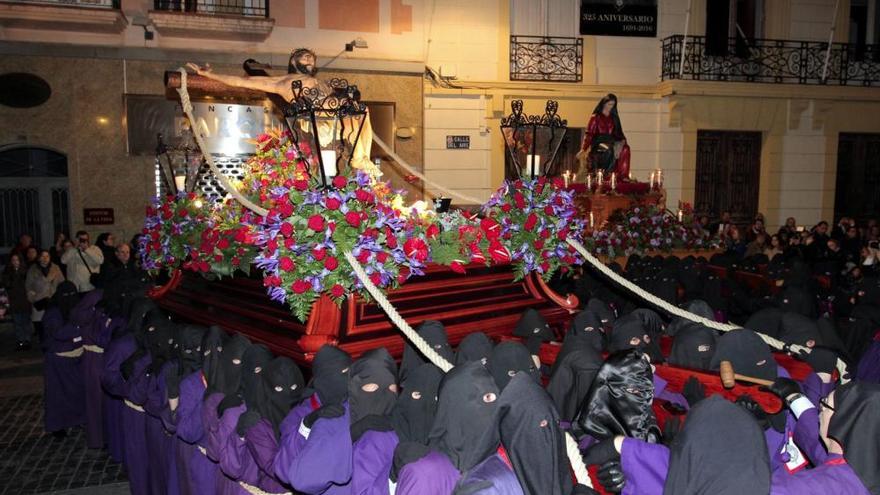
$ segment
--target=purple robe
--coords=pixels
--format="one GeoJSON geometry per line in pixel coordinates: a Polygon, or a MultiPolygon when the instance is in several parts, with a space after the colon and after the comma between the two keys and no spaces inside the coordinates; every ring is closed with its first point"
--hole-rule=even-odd
{"type": "Polygon", "coordinates": [[[101,384],[105,394],[105,399],[104,403],[106,407],[104,417],[109,455],[117,462],[124,462],[124,442],[125,430],[123,426],[122,417],[126,407],[123,402],[124,390],[124,380],[120,371],[121,364],[136,351],[136,343],[133,335],[127,334],[112,340],[105,349],[103,364],[104,368],[101,378],[101,384]]]}
{"type": "Polygon", "coordinates": [[[280,440],[277,452],[273,461],[272,472],[283,484],[292,485],[288,476],[288,468],[293,462],[301,447],[299,428],[304,418],[311,412],[320,407],[320,401],[317,394],[313,394],[292,409],[280,424],[280,440]]]}
{"type": "Polygon", "coordinates": [[[401,468],[398,474],[395,495],[449,495],[454,489],[461,475],[446,455],[432,450],[424,457],[401,468]]]}
{"type": "Polygon", "coordinates": [[[101,331],[109,328],[109,319],[102,316],[103,312],[95,307],[101,299],[103,292],[99,290],[94,290],[84,295],[71,312],[71,321],[77,325],[81,332],[84,349],[82,368],[84,384],[85,428],[87,447],[92,448],[103,448],[104,444],[102,420],[103,410],[103,396],[100,386],[100,378],[103,367],[103,348],[97,342],[100,338],[101,331]]]}
{"type": "Polygon", "coordinates": [[[178,473],[179,487],[182,494],[216,493],[216,472],[220,468],[199,449],[205,449],[206,439],[202,421],[202,406],[215,409],[222,397],[219,393],[202,402],[206,387],[202,371],[197,371],[183,378],[180,383],[180,394],[178,406],[174,414],[177,438],[180,440],[177,444],[178,473]]]}
{"type": "Polygon", "coordinates": [[[322,418],[317,420],[310,430],[300,423],[296,434],[285,441],[290,461],[288,465],[276,466],[285,470],[286,477],[291,483],[294,489],[309,495],[325,494],[330,495],[350,495],[353,464],[353,448],[350,433],[350,418],[347,401],[344,405],[345,414],[336,418],[322,418]]]}
{"type": "Polygon", "coordinates": [[[70,356],[62,356],[57,353],[82,352],[82,338],[80,329],[72,322],[64,323],[61,313],[55,308],[46,311],[42,320],[47,338],[47,348],[45,353],[44,374],[44,427],[47,432],[53,432],[81,425],[85,423],[85,396],[82,365],[82,355],[70,356]]]}
{"type": "Polygon", "coordinates": [[[150,495],[149,465],[151,461],[147,454],[146,445],[146,414],[143,410],[143,405],[146,400],[148,381],[145,371],[151,360],[149,355],[145,355],[136,361],[131,375],[124,385],[126,406],[123,412],[123,426],[125,430],[124,445],[124,460],[129,480],[132,495],[150,495]]]}
{"type": "Polygon", "coordinates": [[[873,383],[880,383],[880,341],[875,337],[867,351],[863,355],[859,361],[857,368],[856,379],[862,381],[873,383]]]}
{"type": "Polygon", "coordinates": [[[169,466],[167,462],[173,451],[173,437],[166,432],[162,419],[162,415],[167,407],[166,380],[166,374],[176,372],[176,362],[166,362],[158,374],[153,375],[148,378],[147,394],[144,408],[147,414],[145,421],[145,433],[147,454],[151,462],[149,470],[151,493],[155,495],[178,495],[179,493],[176,475],[172,478],[169,472],[169,466]],[[174,483],[168,483],[173,479],[174,483]]]}
{"type": "MultiPolygon", "coordinates": [[[[770,458],[771,472],[775,472],[781,469],[786,472],[786,467],[791,470],[796,470],[795,465],[805,460],[795,444],[793,437],[796,424],[796,419],[789,410],[785,409],[784,412],[786,420],[785,428],[785,432],[779,432],[772,427],[767,428],[764,432],[766,442],[770,458]]],[[[789,378],[790,376],[786,369],[780,366],[778,368],[778,376],[789,378]]]]}
{"type": "Polygon", "coordinates": [[[247,466],[241,460],[236,451],[230,451],[229,445],[231,437],[239,438],[235,429],[241,415],[246,411],[246,406],[243,404],[226,409],[216,424],[216,428],[212,428],[209,434],[209,443],[212,452],[216,455],[220,468],[217,485],[217,494],[227,495],[248,494],[238,483],[239,479],[252,485],[256,485],[256,473],[246,473],[247,466]],[[250,480],[242,478],[250,475],[250,480]]]}
{"type": "Polygon", "coordinates": [[[825,462],[812,469],[802,470],[793,474],[787,474],[783,472],[774,472],[772,476],[771,495],[871,495],[855,473],[842,456],[832,453],[825,462]]]}
{"type": "Polygon", "coordinates": [[[815,372],[811,372],[801,384],[804,395],[814,404],[818,404],[820,399],[824,399],[826,397],[836,388],[836,382],[824,383],[815,372]]]}
{"type": "Polygon", "coordinates": [[[662,495],[668,471],[670,451],[667,447],[659,444],[652,444],[635,438],[625,438],[621,447],[621,467],[627,479],[622,492],[623,495],[662,495]]]}
{"type": "Polygon", "coordinates": [[[472,493],[483,495],[524,495],[515,473],[500,455],[496,453],[486,459],[478,464],[473,468],[465,473],[459,483],[460,486],[467,486],[473,483],[478,483],[482,481],[489,481],[493,485],[472,493]]]}
{"type": "MultiPolygon", "coordinates": [[[[225,411],[223,417],[218,417],[217,407],[224,397],[223,393],[212,393],[208,399],[213,407],[209,407],[207,401],[202,410],[202,420],[205,433],[205,448],[207,457],[213,461],[219,463],[221,459],[221,455],[225,447],[224,443],[230,431],[234,429],[239,416],[244,410],[244,406],[238,406],[225,411]]],[[[238,483],[227,476],[221,469],[217,469],[215,473],[215,494],[238,494],[242,489],[238,483]]]]}
{"type": "MultiPolygon", "coordinates": [[[[272,426],[266,419],[262,419],[245,432],[245,438],[241,442],[247,450],[247,454],[241,453],[244,462],[251,463],[256,471],[256,483],[252,483],[267,492],[276,493],[288,491],[275,476],[274,469],[274,462],[279,449],[279,444],[272,426]]],[[[236,443],[241,438],[235,437],[236,449],[241,448],[236,443]]]]}
{"type": "Polygon", "coordinates": [[[398,435],[393,431],[379,431],[372,430],[364,432],[352,448],[353,458],[351,490],[352,495],[388,495],[388,481],[392,465],[394,452],[398,442],[398,435]]]}

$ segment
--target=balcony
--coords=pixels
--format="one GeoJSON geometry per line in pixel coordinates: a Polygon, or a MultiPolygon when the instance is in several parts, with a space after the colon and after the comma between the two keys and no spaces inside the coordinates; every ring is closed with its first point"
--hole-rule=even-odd
{"type": "Polygon", "coordinates": [[[119,0],[0,0],[0,26],[7,28],[52,30],[115,34],[123,31],[128,23],[120,9],[119,0]]]}
{"type": "Polygon", "coordinates": [[[510,80],[519,81],[582,82],[583,39],[579,37],[554,37],[510,35],[510,80]]]}
{"type": "Polygon", "coordinates": [[[269,0],[154,0],[153,10],[148,14],[157,31],[164,36],[231,40],[252,42],[266,40],[274,26],[274,19],[269,18],[269,0]]]}
{"type": "Polygon", "coordinates": [[[685,36],[674,35],[662,40],[662,69],[661,78],[665,81],[681,79],[690,80],[742,82],[809,85],[880,86],[880,45],[860,45],[840,43],[832,43],[829,51],[828,43],[808,41],[732,38],[728,40],[727,55],[720,56],[707,54],[705,36],[688,36],[685,44],[685,36]],[[682,71],[682,44],[686,45],[682,71]]]}

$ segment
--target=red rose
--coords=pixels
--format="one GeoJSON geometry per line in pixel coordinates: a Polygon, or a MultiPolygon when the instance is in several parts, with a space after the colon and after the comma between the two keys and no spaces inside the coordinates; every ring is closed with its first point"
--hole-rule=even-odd
{"type": "Polygon", "coordinates": [[[266,251],[267,249],[267,254],[272,255],[277,249],[277,241],[274,239],[267,241],[266,251]]]}
{"type": "Polygon", "coordinates": [[[279,267],[282,271],[287,272],[292,272],[295,268],[295,264],[293,260],[289,257],[284,256],[279,261],[279,267]]]}
{"type": "Polygon", "coordinates": [[[549,205],[544,207],[544,213],[549,216],[556,215],[552,206],[549,205]]]}
{"type": "Polygon", "coordinates": [[[308,189],[308,181],[306,180],[295,180],[293,183],[295,189],[299,191],[304,191],[308,189]]]}
{"type": "Polygon", "coordinates": [[[210,271],[210,264],[205,261],[199,261],[199,265],[198,267],[201,272],[205,272],[206,273],[210,271]]]}
{"type": "Polygon", "coordinates": [[[293,213],[294,209],[292,204],[288,201],[285,201],[278,206],[280,215],[285,218],[290,217],[293,213]]]}
{"type": "Polygon", "coordinates": [[[362,264],[366,264],[368,262],[371,255],[371,252],[367,250],[362,250],[360,254],[357,256],[357,260],[362,264]]]}
{"type": "Polygon", "coordinates": [[[357,200],[361,202],[370,204],[374,202],[375,198],[373,194],[367,191],[361,189],[355,190],[355,196],[357,200]]]}
{"type": "Polygon", "coordinates": [[[526,231],[530,231],[536,226],[538,219],[536,214],[534,213],[530,213],[527,218],[523,226],[526,231]]]}
{"type": "Polygon", "coordinates": [[[523,195],[518,191],[514,193],[514,202],[517,207],[521,209],[525,207],[525,200],[523,195]]]}
{"type": "Polygon", "coordinates": [[[283,222],[280,227],[280,233],[285,237],[289,237],[293,234],[294,230],[294,229],[293,225],[288,222],[283,222]]]}
{"type": "Polygon", "coordinates": [[[328,228],[331,234],[335,232],[336,224],[335,222],[328,222],[328,228]]]}
{"type": "Polygon", "coordinates": [[[544,229],[539,234],[542,239],[550,239],[548,238],[552,235],[551,234],[549,229],[544,229]]]}
{"type": "Polygon", "coordinates": [[[223,238],[218,241],[217,246],[221,250],[225,249],[229,247],[229,241],[227,238],[223,238]]]}
{"type": "Polygon", "coordinates": [[[536,250],[540,250],[543,249],[544,245],[544,241],[539,239],[539,240],[534,241],[533,245],[536,250]]]}
{"type": "Polygon", "coordinates": [[[368,228],[364,230],[363,236],[368,238],[375,239],[377,238],[379,234],[377,230],[373,228],[368,228]]]}
{"type": "Polygon", "coordinates": [[[314,231],[318,232],[323,230],[325,226],[324,220],[322,216],[316,214],[309,217],[308,222],[308,228],[314,231]]]}
{"type": "Polygon", "coordinates": [[[325,203],[326,207],[331,210],[338,210],[341,205],[341,201],[335,198],[328,198],[325,203]]]}
{"type": "Polygon", "coordinates": [[[312,286],[307,282],[301,279],[294,282],[291,286],[291,290],[297,294],[301,294],[307,291],[312,286]]]}
{"type": "Polygon", "coordinates": [[[235,240],[240,243],[242,243],[246,242],[248,236],[246,235],[248,234],[247,227],[243,227],[239,229],[238,229],[235,234],[235,240]]]}
{"type": "Polygon", "coordinates": [[[398,284],[403,284],[406,282],[407,278],[407,276],[403,273],[399,273],[397,278],[398,282],[398,284]]]}
{"type": "Polygon", "coordinates": [[[288,249],[293,249],[296,244],[296,240],[292,237],[291,237],[284,240],[284,246],[288,249]]]}
{"type": "Polygon", "coordinates": [[[344,188],[347,184],[347,178],[344,176],[338,175],[333,178],[332,185],[338,189],[340,189],[344,188]]]}
{"type": "Polygon", "coordinates": [[[345,219],[348,224],[356,228],[360,227],[361,223],[361,217],[359,213],[351,211],[345,215],[345,219]]]}
{"type": "Polygon", "coordinates": [[[549,263],[545,262],[542,262],[540,266],[543,272],[545,273],[549,271],[550,267],[549,263]]]}
{"type": "Polygon", "coordinates": [[[462,263],[456,260],[457,261],[453,261],[450,265],[450,269],[455,272],[460,274],[464,274],[467,272],[466,271],[462,263]]]}
{"type": "Polygon", "coordinates": [[[539,180],[535,187],[535,193],[538,195],[542,194],[544,189],[544,182],[543,180],[539,180]]]}
{"type": "Polygon", "coordinates": [[[370,275],[370,279],[373,284],[377,286],[381,285],[381,277],[379,273],[375,272],[370,275]]]}
{"type": "Polygon", "coordinates": [[[545,259],[549,259],[551,256],[551,252],[549,251],[543,251],[541,254],[541,256],[545,259]]]}
{"type": "Polygon", "coordinates": [[[315,259],[315,260],[320,261],[324,259],[326,254],[325,250],[320,248],[316,248],[312,250],[312,254],[315,259]]]}
{"type": "Polygon", "coordinates": [[[563,228],[557,235],[557,238],[562,241],[565,241],[567,237],[569,232],[567,228],[563,228]]]}
{"type": "Polygon", "coordinates": [[[388,258],[388,254],[386,252],[382,251],[376,254],[376,258],[377,262],[381,263],[385,263],[386,262],[388,258]]]}
{"type": "Polygon", "coordinates": [[[504,203],[501,208],[503,212],[508,213],[512,210],[512,206],[508,203],[504,203]]]}
{"type": "Polygon", "coordinates": [[[558,189],[564,187],[564,180],[558,177],[554,177],[552,181],[554,187],[558,189]]]}
{"type": "Polygon", "coordinates": [[[345,292],[343,287],[339,284],[335,284],[331,289],[331,295],[335,298],[341,298],[344,294],[345,292]]]}
{"type": "Polygon", "coordinates": [[[231,260],[232,265],[237,267],[238,266],[240,265],[240,259],[237,257],[233,257],[231,260]]]}
{"type": "Polygon", "coordinates": [[[439,227],[435,224],[431,224],[426,231],[426,234],[427,238],[432,239],[436,238],[439,234],[439,227]]]}
{"type": "Polygon", "coordinates": [[[324,267],[329,270],[331,271],[335,270],[338,266],[338,259],[332,256],[328,256],[324,261],[324,267]]]}
{"type": "Polygon", "coordinates": [[[407,240],[404,244],[404,251],[407,256],[415,259],[420,262],[426,261],[428,257],[428,245],[421,239],[417,238],[413,238],[407,240]]]}
{"type": "Polygon", "coordinates": [[[219,263],[223,261],[223,256],[221,255],[215,255],[213,258],[215,263],[219,263]]]}

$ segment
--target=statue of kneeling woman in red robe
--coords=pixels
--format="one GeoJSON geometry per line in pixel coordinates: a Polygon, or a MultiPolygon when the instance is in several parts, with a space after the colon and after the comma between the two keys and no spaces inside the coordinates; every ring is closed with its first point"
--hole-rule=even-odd
{"type": "Polygon", "coordinates": [[[630,169],[630,148],[627,143],[618,114],[617,97],[613,94],[609,94],[601,99],[591,115],[578,155],[579,160],[586,159],[590,171],[595,172],[601,170],[608,177],[612,172],[616,172],[618,180],[624,181],[628,180],[630,169]]]}

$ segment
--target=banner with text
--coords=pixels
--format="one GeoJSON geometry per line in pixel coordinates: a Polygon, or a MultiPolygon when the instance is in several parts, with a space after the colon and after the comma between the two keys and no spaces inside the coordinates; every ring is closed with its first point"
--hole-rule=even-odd
{"type": "Polygon", "coordinates": [[[641,37],[657,37],[657,0],[581,0],[580,19],[580,35],[589,35],[622,36],[641,37]]]}

